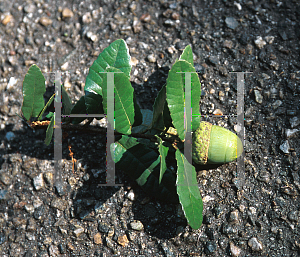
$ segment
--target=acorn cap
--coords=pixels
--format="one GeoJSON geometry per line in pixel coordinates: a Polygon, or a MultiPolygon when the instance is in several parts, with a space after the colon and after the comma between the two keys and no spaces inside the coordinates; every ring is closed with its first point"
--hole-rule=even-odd
{"type": "Polygon", "coordinates": [[[193,134],[193,144],[192,148],[193,152],[193,159],[195,163],[203,165],[208,164],[218,164],[227,163],[235,160],[242,154],[243,150],[243,146],[241,141],[239,137],[235,134],[227,129],[219,126],[213,125],[211,123],[202,121],[199,127],[193,134]]]}

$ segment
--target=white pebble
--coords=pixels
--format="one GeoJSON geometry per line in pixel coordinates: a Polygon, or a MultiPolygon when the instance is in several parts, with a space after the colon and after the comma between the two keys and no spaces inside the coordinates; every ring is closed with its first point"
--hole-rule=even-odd
{"type": "Polygon", "coordinates": [[[16,85],[18,81],[19,80],[14,77],[11,77],[8,83],[6,88],[8,91],[12,91],[16,85]]]}
{"type": "Polygon", "coordinates": [[[136,200],[135,199],[135,195],[133,191],[131,191],[127,194],[127,198],[132,201],[136,200]]]}
{"type": "Polygon", "coordinates": [[[257,238],[254,237],[252,238],[248,241],[249,248],[250,246],[252,250],[255,251],[261,251],[263,248],[262,244],[260,244],[262,243],[258,241],[257,238]]]}
{"type": "Polygon", "coordinates": [[[40,174],[33,178],[33,183],[36,190],[39,190],[44,187],[44,184],[43,175],[41,172],[40,174]]]}
{"type": "Polygon", "coordinates": [[[230,247],[231,255],[235,257],[236,257],[240,256],[241,252],[241,249],[236,246],[231,242],[230,243],[230,247]]]}
{"type": "Polygon", "coordinates": [[[266,44],[266,43],[262,38],[261,36],[258,36],[256,40],[254,42],[256,46],[260,49],[264,47],[266,44]]]}

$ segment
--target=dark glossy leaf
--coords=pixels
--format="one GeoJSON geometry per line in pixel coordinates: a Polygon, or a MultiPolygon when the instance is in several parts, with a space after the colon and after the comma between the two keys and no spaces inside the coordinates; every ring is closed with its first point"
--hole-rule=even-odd
{"type": "Polygon", "coordinates": [[[146,145],[140,143],[134,138],[126,136],[122,136],[120,140],[111,145],[110,149],[113,157],[116,164],[116,168],[120,169],[127,173],[132,179],[136,180],[139,185],[151,196],[153,196],[160,200],[173,202],[178,203],[178,198],[176,193],[175,182],[175,177],[169,169],[166,170],[162,179],[161,183],[159,185],[159,172],[160,164],[159,166],[160,159],[158,153],[153,150],[149,149],[146,145]]]}
{"type": "MultiPolygon", "coordinates": [[[[73,107],[71,111],[71,114],[87,114],[85,102],[85,96],[82,96],[73,107]]],[[[78,124],[87,118],[71,118],[72,125],[73,124],[78,124]]]]}
{"type": "Polygon", "coordinates": [[[177,191],[179,198],[181,204],[186,218],[189,224],[193,229],[197,229],[201,226],[203,218],[202,216],[203,208],[203,204],[198,185],[197,181],[195,168],[186,160],[185,156],[181,153],[179,149],[177,149],[175,154],[177,162],[177,179],[176,183],[177,187],[177,191]]]}
{"type": "Polygon", "coordinates": [[[70,114],[73,107],[73,106],[68,94],[65,89],[63,85],[61,86],[61,90],[62,102],[64,107],[63,112],[64,115],[66,115],[70,114]]]}
{"type": "Polygon", "coordinates": [[[53,115],[47,128],[46,133],[45,144],[48,146],[50,143],[52,139],[53,131],[54,123],[55,119],[55,115],[53,115]]]}
{"type": "MultiPolygon", "coordinates": [[[[187,121],[184,119],[185,115],[185,90],[184,92],[185,84],[185,74],[181,72],[196,72],[194,68],[191,64],[184,60],[179,60],[175,62],[175,63],[169,73],[167,80],[166,92],[167,96],[166,96],[169,109],[174,127],[177,129],[178,135],[181,140],[184,140],[185,136],[185,130],[186,124],[183,124],[187,121]]],[[[197,73],[192,73],[191,76],[192,112],[193,116],[192,123],[192,131],[196,130],[200,124],[199,106],[200,100],[200,82],[197,73]]],[[[186,111],[189,111],[189,108],[186,108],[186,111]]]]}
{"type": "Polygon", "coordinates": [[[161,89],[158,94],[155,100],[153,107],[153,120],[152,127],[161,130],[168,129],[171,125],[172,127],[172,121],[166,99],[166,83],[161,89]]]}
{"type": "Polygon", "coordinates": [[[159,117],[162,116],[163,113],[166,100],[166,85],[163,85],[163,86],[159,92],[155,100],[153,107],[153,124],[155,124],[158,120],[159,117]]]}
{"type": "Polygon", "coordinates": [[[134,118],[134,122],[133,127],[141,125],[143,121],[143,115],[142,115],[140,107],[137,102],[135,92],[133,96],[134,106],[135,114],[134,118]]]}
{"type": "MultiPolygon", "coordinates": [[[[84,97],[86,110],[87,110],[86,114],[104,114],[103,104],[103,100],[102,96],[93,92],[85,91],[85,95],[84,97]]],[[[99,119],[101,118],[97,118],[95,119],[99,119]]]]}
{"type": "Polygon", "coordinates": [[[173,126],[172,121],[172,120],[170,112],[167,101],[165,103],[163,114],[162,118],[163,117],[165,129],[169,130],[168,129],[168,128],[173,126]]]}
{"type": "Polygon", "coordinates": [[[143,121],[141,125],[137,126],[132,128],[132,133],[144,133],[151,128],[152,120],[153,116],[153,112],[151,110],[147,109],[141,109],[141,112],[143,117],[143,121]]]}
{"type": "Polygon", "coordinates": [[[39,114],[45,105],[43,96],[46,91],[45,84],[45,79],[41,71],[38,67],[37,65],[33,64],[29,69],[26,75],[25,76],[23,83],[23,101],[22,110],[23,116],[27,119],[25,120],[30,120],[31,117],[38,117],[39,114]]]}

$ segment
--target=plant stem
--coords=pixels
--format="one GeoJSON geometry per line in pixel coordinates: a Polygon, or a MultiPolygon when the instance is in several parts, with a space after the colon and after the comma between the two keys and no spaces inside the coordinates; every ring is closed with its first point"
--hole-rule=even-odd
{"type": "MultiPolygon", "coordinates": [[[[107,128],[105,127],[93,127],[84,125],[62,124],[61,128],[66,131],[77,131],[83,133],[102,134],[106,134],[107,132],[107,128]]],[[[128,136],[139,138],[143,138],[155,141],[157,141],[156,137],[153,135],[138,133],[133,133],[128,136]]],[[[172,144],[175,142],[179,142],[178,139],[171,138],[163,136],[161,136],[162,139],[172,144]]],[[[38,124],[38,125],[33,128],[36,129],[46,129],[48,124],[46,125],[42,124],[38,124]]],[[[123,134],[115,131],[114,134],[117,135],[125,135],[123,134]]]]}

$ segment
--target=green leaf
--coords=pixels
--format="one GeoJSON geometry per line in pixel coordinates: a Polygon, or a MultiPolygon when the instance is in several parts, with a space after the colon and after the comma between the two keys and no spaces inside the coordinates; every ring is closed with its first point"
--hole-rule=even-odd
{"type": "MultiPolygon", "coordinates": [[[[167,80],[166,91],[167,96],[166,97],[169,109],[173,123],[174,127],[177,129],[178,135],[181,140],[184,140],[185,136],[185,131],[184,127],[186,126],[184,117],[185,117],[185,94],[184,90],[185,86],[185,74],[178,72],[195,72],[195,68],[188,62],[184,60],[177,60],[169,72],[167,80]]],[[[196,130],[200,124],[200,115],[199,111],[200,95],[200,82],[197,73],[192,73],[191,77],[192,111],[193,118],[192,121],[192,131],[196,130]]],[[[189,107],[187,107],[186,111],[189,111],[189,107]]]]}
{"type": "Polygon", "coordinates": [[[169,147],[164,146],[163,143],[162,139],[160,137],[156,136],[159,142],[159,148],[160,162],[160,170],[159,183],[161,183],[161,181],[165,172],[167,169],[166,162],[165,158],[166,158],[168,153],[169,147]]]}
{"type": "Polygon", "coordinates": [[[177,191],[179,198],[181,204],[186,218],[189,224],[193,229],[197,229],[201,226],[203,218],[202,214],[203,210],[203,204],[198,185],[197,181],[195,168],[186,160],[185,156],[181,153],[179,149],[177,149],[175,154],[177,162],[178,169],[177,170],[177,179],[176,183],[177,187],[177,191]]]}
{"type": "Polygon", "coordinates": [[[70,114],[73,107],[73,106],[68,94],[65,89],[63,85],[61,85],[62,102],[64,106],[63,113],[65,115],[66,115],[70,114]]]}
{"type": "Polygon", "coordinates": [[[45,79],[41,71],[38,67],[37,65],[33,64],[29,69],[26,75],[25,76],[23,83],[23,99],[22,112],[26,120],[30,120],[31,117],[37,117],[44,106],[45,105],[43,95],[46,91],[45,84],[45,79]]]}
{"type": "Polygon", "coordinates": [[[171,126],[172,126],[172,120],[170,114],[170,113],[166,100],[166,83],[161,89],[158,94],[155,100],[153,107],[153,118],[152,127],[158,129],[162,130],[167,129],[171,126]]]}
{"type": "MultiPolygon", "coordinates": [[[[82,96],[73,107],[71,111],[71,114],[87,114],[85,102],[85,96],[82,96]]],[[[71,118],[72,125],[73,124],[78,124],[87,118],[71,118]]]]}
{"type": "Polygon", "coordinates": [[[50,143],[52,138],[53,132],[54,123],[55,119],[55,114],[54,114],[51,119],[46,131],[45,145],[46,143],[47,147],[50,143]]]}
{"type": "Polygon", "coordinates": [[[184,50],[182,54],[179,58],[179,60],[184,60],[188,62],[194,67],[193,56],[193,54],[192,49],[190,45],[187,45],[184,50]]]}
{"type": "Polygon", "coordinates": [[[151,110],[147,109],[141,109],[141,111],[143,118],[142,124],[138,126],[132,128],[132,133],[144,133],[151,128],[153,113],[151,110]]]}
{"type": "Polygon", "coordinates": [[[112,156],[116,164],[116,168],[123,170],[125,172],[141,186],[144,191],[160,200],[166,201],[167,200],[171,202],[178,203],[178,197],[176,193],[175,182],[175,177],[168,168],[164,174],[164,175],[160,184],[159,183],[159,164],[160,160],[159,155],[155,151],[150,149],[145,145],[140,143],[134,138],[126,136],[122,136],[120,140],[112,144],[110,148],[112,156]]]}
{"type": "MultiPolygon", "coordinates": [[[[112,43],[106,48],[103,51],[94,62],[90,68],[89,73],[86,79],[84,90],[87,91],[92,92],[101,96],[104,97],[103,88],[103,79],[106,78],[106,74],[104,73],[108,67],[114,67],[122,71],[129,79],[131,70],[129,50],[124,40],[122,39],[118,39],[112,43]]],[[[87,105],[87,110],[89,114],[93,114],[92,113],[87,105]]]]}
{"type": "Polygon", "coordinates": [[[37,118],[39,120],[41,120],[44,113],[49,106],[50,106],[54,99],[55,95],[56,94],[53,94],[48,101],[44,107],[39,114],[37,118]]]}
{"type": "MultiPolygon", "coordinates": [[[[135,116],[134,110],[133,95],[134,91],[133,87],[132,87],[128,77],[123,73],[114,73],[114,85],[115,105],[114,109],[115,113],[115,130],[123,134],[131,134],[131,129],[133,125],[134,121],[134,114],[135,116]]],[[[107,114],[107,76],[105,75],[103,82],[103,103],[104,113],[107,114]]],[[[115,68],[111,67],[106,69],[107,72],[119,72],[121,71],[115,68]]]]}
{"type": "Polygon", "coordinates": [[[46,118],[51,119],[54,115],[54,113],[53,112],[49,112],[46,116],[46,118]]]}
{"type": "MultiPolygon", "coordinates": [[[[102,96],[93,92],[85,91],[85,95],[84,97],[86,109],[86,114],[104,114],[103,105],[103,100],[102,96]]],[[[95,119],[99,119],[101,118],[97,118],[95,119]]]]}
{"type": "Polygon", "coordinates": [[[163,86],[159,92],[155,100],[153,107],[153,125],[158,121],[159,117],[163,115],[164,108],[166,100],[166,85],[163,85],[163,86]]]}

